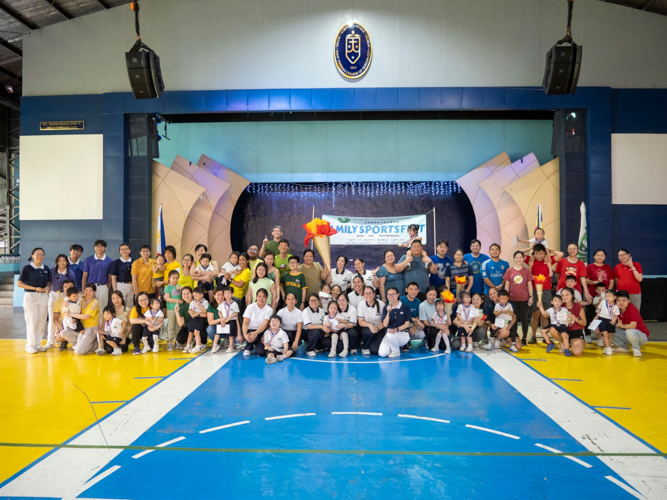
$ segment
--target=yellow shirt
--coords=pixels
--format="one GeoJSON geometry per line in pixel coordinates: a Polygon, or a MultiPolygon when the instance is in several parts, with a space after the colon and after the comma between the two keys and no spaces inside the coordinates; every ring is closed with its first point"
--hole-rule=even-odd
{"type": "MultiPolygon", "coordinates": [[[[136,319],[138,318],[138,314],[136,309],[136,305],[135,307],[133,307],[130,313],[129,317],[130,321],[132,319],[136,319]]],[[[142,306],[141,310],[142,318],[149,309],[149,307],[143,308],[142,306]]]]}
{"type": "Polygon", "coordinates": [[[239,273],[234,279],[236,281],[244,281],[244,285],[241,289],[233,284],[231,284],[234,292],[233,293],[234,297],[243,299],[245,296],[247,291],[248,285],[251,279],[251,271],[248,267],[239,273]]]}
{"type": "Polygon", "coordinates": [[[195,282],[190,275],[185,275],[182,273],[180,273],[179,279],[178,283],[181,287],[182,288],[186,286],[191,288],[192,290],[195,286],[195,282]]]}
{"type": "Polygon", "coordinates": [[[164,281],[168,281],[169,273],[173,270],[175,270],[179,272],[179,282],[182,273],[181,264],[176,260],[175,260],[171,263],[165,263],[164,277],[164,281]]]}
{"type": "Polygon", "coordinates": [[[141,259],[135,260],[132,265],[131,274],[136,275],[137,285],[137,293],[144,292],[151,294],[155,293],[155,287],[153,279],[153,267],[156,263],[155,260],[149,258],[148,264],[144,264],[141,259]]]}
{"type": "Polygon", "coordinates": [[[62,311],[62,306],[64,301],[64,297],[61,297],[54,302],[53,307],[53,312],[56,313],[61,313],[62,311]]]}
{"type": "Polygon", "coordinates": [[[90,315],[91,317],[85,320],[82,320],[82,324],[84,328],[98,327],[99,323],[99,313],[100,315],[99,307],[99,303],[97,300],[93,300],[93,301],[81,309],[81,314],[90,315]],[[97,307],[94,311],[92,308],[94,304],[97,304],[97,307]]]}
{"type": "Polygon", "coordinates": [[[254,271],[256,267],[258,264],[263,262],[263,260],[259,258],[258,258],[253,261],[249,260],[248,263],[249,268],[252,274],[254,271]]]}

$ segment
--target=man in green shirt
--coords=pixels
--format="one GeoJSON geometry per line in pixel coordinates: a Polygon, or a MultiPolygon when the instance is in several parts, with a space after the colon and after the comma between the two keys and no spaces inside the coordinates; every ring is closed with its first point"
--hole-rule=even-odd
{"type": "Polygon", "coordinates": [[[259,253],[259,257],[263,259],[266,251],[271,251],[276,257],[279,253],[279,244],[281,240],[282,233],[282,227],[278,225],[275,225],[272,230],[273,240],[269,241],[266,235],[259,253]]]}
{"type": "Polygon", "coordinates": [[[307,285],[305,275],[297,270],[300,260],[298,256],[294,255],[290,256],[288,261],[290,271],[281,276],[281,282],[282,288],[281,293],[283,301],[288,293],[294,293],[297,303],[302,311],[305,306],[305,302],[307,295],[307,285]]]}
{"type": "Polygon", "coordinates": [[[281,278],[289,271],[289,259],[292,257],[289,253],[289,244],[288,240],[281,240],[278,246],[279,253],[275,255],[274,266],[279,270],[281,278]]]}

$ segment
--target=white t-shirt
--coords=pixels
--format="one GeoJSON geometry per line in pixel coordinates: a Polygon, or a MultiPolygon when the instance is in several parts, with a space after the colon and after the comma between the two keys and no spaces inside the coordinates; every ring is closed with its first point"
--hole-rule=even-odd
{"type": "Polygon", "coordinates": [[[378,300],[375,301],[375,305],[369,306],[365,300],[360,303],[357,309],[357,319],[363,319],[367,322],[377,326],[382,323],[382,315],[385,305],[382,301],[378,300]]]}
{"type": "Polygon", "coordinates": [[[548,241],[546,239],[538,240],[538,239],[534,237],[528,240],[531,244],[541,244],[546,248],[548,249],[549,247],[548,241]]]}
{"type": "Polygon", "coordinates": [[[341,320],[345,320],[356,325],[357,323],[358,314],[356,308],[349,304],[345,312],[339,312],[336,317],[341,320]]]}
{"type": "Polygon", "coordinates": [[[550,318],[550,324],[555,325],[567,325],[567,316],[569,315],[569,311],[565,307],[561,306],[561,307],[557,313],[553,307],[552,307],[547,310],[549,314],[550,318]]]}
{"type": "Polygon", "coordinates": [[[337,269],[331,270],[331,286],[338,285],[344,293],[354,277],[353,273],[346,269],[344,270],[342,274],[338,274],[337,269]]]}
{"type": "Polygon", "coordinates": [[[603,318],[609,320],[613,319],[612,316],[616,317],[620,316],[620,309],[615,303],[610,305],[605,299],[601,303],[599,310],[599,318],[603,318]]]}
{"type": "MultiPolygon", "coordinates": [[[[227,304],[226,302],[221,303],[217,308],[218,311],[221,318],[226,320],[227,318],[235,313],[240,313],[239,306],[233,299],[231,304],[227,304]]],[[[226,324],[225,326],[218,324],[216,329],[216,333],[221,334],[226,334],[231,333],[230,325],[226,324]]]]}
{"type": "Polygon", "coordinates": [[[189,305],[190,316],[193,317],[197,316],[198,318],[202,316],[198,316],[199,312],[207,312],[209,306],[209,302],[205,299],[203,299],[199,302],[193,299],[189,305]]]}
{"type": "Polygon", "coordinates": [[[368,286],[373,288],[374,290],[375,288],[373,282],[374,282],[373,277],[373,271],[367,270],[365,270],[364,274],[355,273],[354,276],[358,276],[362,277],[364,282],[364,286],[368,286]]]}
{"type": "Polygon", "coordinates": [[[324,318],[324,325],[325,325],[333,331],[337,331],[340,329],[339,326],[339,318],[340,320],[338,313],[332,318],[328,313],[324,318]]]}
{"type": "Polygon", "coordinates": [[[349,303],[356,309],[361,302],[365,301],[363,294],[357,294],[357,292],[353,290],[352,292],[351,292],[347,295],[349,303]]]}
{"type": "MultiPolygon", "coordinates": [[[[580,302],[583,300],[582,297],[581,293],[577,290],[575,288],[574,293],[574,301],[576,302],[580,302]]],[[[556,292],[556,294],[560,296],[563,289],[563,287],[556,292]]]]}
{"type": "Polygon", "coordinates": [[[471,305],[467,306],[467,307],[462,304],[460,304],[457,309],[456,314],[462,318],[467,321],[469,321],[475,318],[479,317],[479,310],[471,305]]]}
{"type": "Polygon", "coordinates": [[[303,323],[303,314],[301,310],[297,307],[291,312],[286,307],[278,311],[277,315],[281,317],[282,329],[290,331],[296,331],[299,323],[303,323]]]}
{"type": "Polygon", "coordinates": [[[197,265],[196,270],[204,272],[210,272],[214,270],[213,266],[209,262],[209,264],[205,269],[201,264],[197,265]]]}
{"type": "Polygon", "coordinates": [[[302,314],[303,320],[303,326],[304,328],[312,324],[315,325],[323,325],[325,314],[323,309],[319,308],[315,312],[309,306],[304,309],[302,314]]]}
{"type": "Polygon", "coordinates": [[[283,329],[279,329],[278,332],[272,332],[269,327],[264,333],[263,341],[265,344],[270,343],[270,345],[275,351],[282,352],[284,347],[285,343],[289,344],[289,337],[283,329]]]}
{"type": "Polygon", "coordinates": [[[104,329],[105,333],[112,337],[121,337],[122,329],[123,331],[122,325],[122,321],[118,318],[115,317],[109,322],[104,321],[104,329]]]}
{"type": "MultiPolygon", "coordinates": [[[[241,271],[241,267],[238,265],[234,265],[230,262],[227,262],[221,266],[221,271],[223,270],[227,273],[231,275],[235,272],[237,272],[241,271]]],[[[223,285],[228,284],[227,280],[223,278],[222,281],[221,279],[223,285]]],[[[219,276],[223,276],[223,272],[219,272],[219,276]]]]}
{"type": "MultiPolygon", "coordinates": [[[[508,302],[504,307],[499,301],[494,307],[494,311],[500,311],[501,313],[505,311],[514,313],[512,305],[508,302]]],[[[509,322],[512,320],[512,316],[504,313],[497,316],[506,321],[509,322]]]]}
{"type": "Polygon", "coordinates": [[[261,327],[265,320],[269,320],[273,314],[272,308],[267,304],[265,304],[264,308],[260,309],[257,303],[253,303],[247,307],[243,315],[244,318],[249,318],[248,330],[254,331],[261,327]]]}
{"type": "Polygon", "coordinates": [[[443,315],[441,318],[439,315],[436,309],[436,312],[432,315],[431,320],[434,326],[435,325],[439,325],[448,324],[449,322],[449,316],[448,316],[446,311],[443,311],[443,315]]]}
{"type": "Polygon", "coordinates": [[[158,321],[160,318],[164,318],[164,315],[161,309],[156,312],[151,309],[150,309],[144,313],[144,317],[146,318],[147,322],[146,326],[148,326],[149,321],[152,325],[150,326],[156,326],[158,325],[158,321]]]}

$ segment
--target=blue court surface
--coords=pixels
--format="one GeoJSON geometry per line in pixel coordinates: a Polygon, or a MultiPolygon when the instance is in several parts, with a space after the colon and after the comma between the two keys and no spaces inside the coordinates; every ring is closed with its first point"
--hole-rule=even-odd
{"type": "MultiPolygon", "coordinates": [[[[237,354],[131,444],[135,446],[164,447],[156,450],[123,450],[89,481],[77,498],[127,499],[132,498],[338,498],[351,499],[408,497],[413,498],[633,498],[639,495],[598,457],[568,459],[552,452],[584,452],[588,450],[494,371],[479,355],[458,352],[436,355],[415,349],[395,362],[357,356],[332,361],[320,354],[314,361],[303,356],[269,366],[260,357],[237,354]]],[[[189,364],[199,363],[211,355],[207,353],[189,364]]],[[[498,352],[495,356],[511,356],[498,352]]]]}

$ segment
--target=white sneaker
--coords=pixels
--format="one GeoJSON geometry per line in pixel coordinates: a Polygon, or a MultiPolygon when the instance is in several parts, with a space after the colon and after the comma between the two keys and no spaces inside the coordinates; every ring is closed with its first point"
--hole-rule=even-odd
{"type": "Polygon", "coordinates": [[[480,342],[475,342],[473,343],[474,349],[478,349],[480,344],[478,343],[480,342]]]}
{"type": "Polygon", "coordinates": [[[598,347],[600,347],[604,348],[604,342],[603,338],[599,338],[597,343],[598,347]]]}
{"type": "Polygon", "coordinates": [[[448,347],[445,351],[444,350],[445,354],[449,354],[451,353],[451,349],[448,347]]]}
{"type": "Polygon", "coordinates": [[[473,352],[473,346],[472,344],[468,344],[468,348],[467,346],[466,352],[473,352]]]}
{"type": "Polygon", "coordinates": [[[53,343],[47,342],[43,348],[46,350],[47,350],[51,349],[55,347],[53,343]]]}
{"type": "Polygon", "coordinates": [[[400,349],[399,351],[391,353],[388,356],[388,358],[393,358],[400,357],[401,354],[400,349]]]}
{"type": "Polygon", "coordinates": [[[186,346],[184,347],[182,352],[185,354],[189,353],[190,351],[189,346],[186,346]]]}
{"type": "Polygon", "coordinates": [[[350,353],[353,354],[357,354],[357,349],[354,349],[350,350],[350,353]]]}
{"type": "Polygon", "coordinates": [[[611,347],[607,348],[605,347],[603,350],[603,355],[611,356],[613,355],[613,351],[612,351],[611,347]]]}
{"type": "Polygon", "coordinates": [[[343,358],[347,357],[348,353],[348,351],[346,350],[344,350],[338,355],[343,358]]]}
{"type": "Polygon", "coordinates": [[[306,355],[310,357],[314,357],[316,356],[316,352],[314,351],[309,351],[305,354],[308,354],[306,355]]]}
{"type": "Polygon", "coordinates": [[[462,344],[459,350],[459,351],[464,352],[466,349],[466,345],[464,344],[462,344]]]}
{"type": "Polygon", "coordinates": [[[362,355],[371,355],[370,350],[366,349],[362,349],[362,355]]]}
{"type": "Polygon", "coordinates": [[[271,356],[266,358],[266,363],[269,364],[273,364],[277,362],[277,358],[275,356],[271,356]]]}
{"type": "Polygon", "coordinates": [[[148,353],[151,349],[147,342],[143,348],[141,352],[142,352],[142,354],[148,353]]]}
{"type": "Polygon", "coordinates": [[[220,345],[218,344],[214,344],[216,345],[213,345],[212,349],[212,353],[216,353],[217,352],[220,350],[220,345]]]}
{"type": "Polygon", "coordinates": [[[244,356],[250,356],[251,354],[251,350],[244,350],[244,356]]]}
{"type": "Polygon", "coordinates": [[[105,355],[106,353],[105,349],[98,349],[97,351],[96,349],[96,354],[99,356],[105,355]]]}
{"type": "Polygon", "coordinates": [[[519,349],[513,344],[512,344],[509,349],[513,352],[519,352],[519,349]]]}
{"type": "Polygon", "coordinates": [[[486,350],[489,351],[490,351],[494,349],[494,342],[490,341],[488,343],[487,341],[486,350]]]}
{"type": "Polygon", "coordinates": [[[47,349],[41,346],[37,346],[36,349],[37,352],[46,352],[47,350],[47,349]]]}
{"type": "Polygon", "coordinates": [[[159,346],[157,342],[156,343],[155,341],[154,346],[152,350],[153,353],[158,353],[159,351],[159,346]]]}
{"type": "Polygon", "coordinates": [[[26,347],[26,352],[29,354],[34,354],[38,352],[39,352],[36,348],[32,347],[26,347]]]}
{"type": "Polygon", "coordinates": [[[228,347],[229,348],[225,351],[228,353],[232,353],[236,351],[235,350],[233,343],[228,347]]]}
{"type": "Polygon", "coordinates": [[[174,343],[170,341],[167,346],[167,351],[173,351],[174,349],[174,343]]]}
{"type": "Polygon", "coordinates": [[[439,352],[439,348],[436,346],[432,348],[431,351],[432,352],[436,353],[439,352]]]}
{"type": "Polygon", "coordinates": [[[506,345],[506,341],[507,340],[503,339],[501,340],[500,341],[500,346],[503,347],[506,345]]]}
{"type": "Polygon", "coordinates": [[[330,352],[328,356],[330,358],[335,358],[336,356],[336,352],[337,351],[334,350],[330,351],[330,352]]]}
{"type": "Polygon", "coordinates": [[[642,353],[640,349],[641,348],[637,348],[633,347],[632,350],[634,357],[642,357],[642,353]]]}
{"type": "Polygon", "coordinates": [[[122,350],[119,348],[115,348],[112,353],[112,355],[120,355],[122,354],[122,350]]]}
{"type": "Polygon", "coordinates": [[[621,353],[629,353],[629,350],[624,347],[619,347],[621,346],[614,348],[614,352],[621,353]]]}
{"type": "Polygon", "coordinates": [[[280,362],[284,361],[285,357],[284,355],[280,354],[278,355],[277,356],[277,360],[280,362]]]}
{"type": "Polygon", "coordinates": [[[501,344],[500,340],[496,339],[493,344],[494,347],[492,348],[499,349],[500,349],[501,345],[501,344]]]}
{"type": "Polygon", "coordinates": [[[588,335],[585,334],[585,343],[589,344],[592,343],[592,338],[590,334],[588,335]]]}

